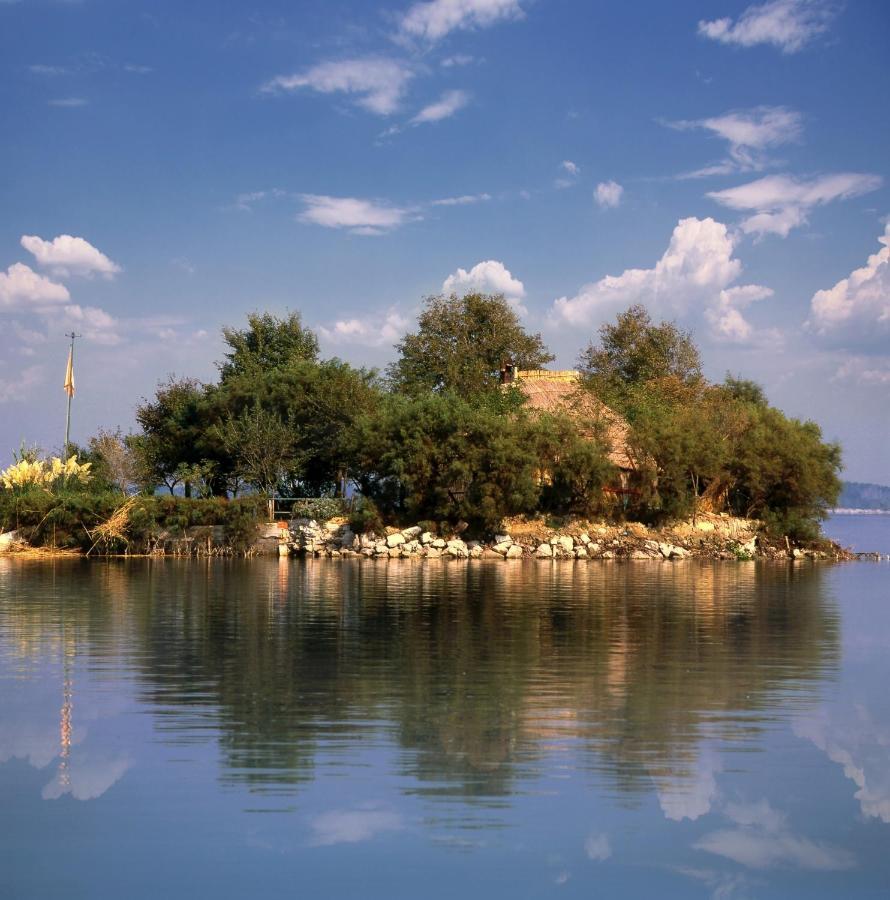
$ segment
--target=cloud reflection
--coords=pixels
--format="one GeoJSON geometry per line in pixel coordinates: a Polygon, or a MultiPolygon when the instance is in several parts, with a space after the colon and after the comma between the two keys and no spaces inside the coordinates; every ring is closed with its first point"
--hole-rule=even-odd
{"type": "Polygon", "coordinates": [[[405,827],[402,817],[396,813],[379,810],[364,809],[354,810],[333,810],[317,816],[311,823],[314,834],[310,842],[310,846],[329,846],[346,843],[358,843],[370,840],[384,833],[400,830],[405,827]]]}

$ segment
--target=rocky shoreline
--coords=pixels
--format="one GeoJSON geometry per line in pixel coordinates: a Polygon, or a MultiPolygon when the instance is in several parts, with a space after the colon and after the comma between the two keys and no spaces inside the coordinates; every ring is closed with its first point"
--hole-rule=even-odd
{"type": "Polygon", "coordinates": [[[370,559],[421,558],[433,559],[642,560],[682,560],[692,558],[732,560],[774,559],[847,560],[859,558],[881,558],[875,554],[855,554],[827,540],[808,546],[796,546],[785,540],[770,540],[762,532],[757,521],[705,514],[694,523],[678,523],[670,527],[655,530],[638,523],[611,525],[603,523],[579,523],[577,527],[551,529],[540,523],[517,522],[489,541],[465,540],[458,534],[440,535],[419,525],[356,534],[344,520],[336,519],[321,523],[311,519],[295,519],[282,525],[279,536],[280,554],[336,558],[355,557],[370,559]]]}

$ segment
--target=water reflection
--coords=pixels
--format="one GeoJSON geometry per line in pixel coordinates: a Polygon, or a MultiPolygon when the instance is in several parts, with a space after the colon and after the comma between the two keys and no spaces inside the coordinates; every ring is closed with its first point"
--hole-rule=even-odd
{"type": "MultiPolygon", "coordinates": [[[[96,795],[96,786],[73,789],[71,768],[80,765],[82,784],[97,784],[82,759],[71,757],[75,660],[96,679],[125,667],[139,701],[152,709],[164,741],[186,744],[215,735],[223,755],[221,780],[280,795],[313,778],[318,754],[347,753],[354,744],[394,740],[403,748],[399,763],[413,790],[428,797],[492,800],[508,796],[553,753],[571,753],[581,768],[609,779],[613,790],[629,798],[655,790],[666,818],[695,820],[710,810],[722,761],[715,746],[750,744],[769,722],[775,698],[786,691],[793,706],[809,705],[820,681],[836,671],[839,649],[836,613],[822,594],[822,568],[700,565],[376,564],[283,561],[272,563],[154,561],[32,568],[26,581],[14,567],[1,569],[3,658],[27,681],[30,664],[54,665],[62,703],[55,752],[50,750],[45,700],[4,709],[5,757],[25,755],[40,764],[59,756],[59,774],[46,794],[96,795]],[[44,721],[41,747],[25,747],[36,727],[21,718],[44,721]]],[[[118,779],[129,766],[122,757],[105,765],[118,779]]],[[[83,710],[81,724],[102,713],[83,710]]],[[[5,692],[4,705],[21,693],[5,692]]]]}

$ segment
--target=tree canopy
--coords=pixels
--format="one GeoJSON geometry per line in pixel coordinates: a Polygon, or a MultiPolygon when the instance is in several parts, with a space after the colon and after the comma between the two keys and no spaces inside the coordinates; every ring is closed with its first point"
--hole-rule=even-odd
{"type": "Polygon", "coordinates": [[[224,362],[219,366],[223,382],[234,376],[283,368],[295,362],[317,360],[319,349],[317,337],[310,329],[303,327],[299,312],[291,312],[283,319],[267,313],[262,314],[255,312],[248,315],[248,325],[246,329],[223,328],[223,338],[230,349],[224,353],[224,362]]]}
{"type": "Polygon", "coordinates": [[[467,397],[498,390],[500,368],[508,360],[519,368],[532,369],[542,368],[554,358],[544,345],[540,334],[529,334],[522,325],[515,311],[502,296],[473,293],[465,296],[434,296],[426,299],[415,332],[408,334],[395,346],[400,356],[389,368],[387,373],[393,390],[415,396],[434,391],[451,391],[467,397]]]}

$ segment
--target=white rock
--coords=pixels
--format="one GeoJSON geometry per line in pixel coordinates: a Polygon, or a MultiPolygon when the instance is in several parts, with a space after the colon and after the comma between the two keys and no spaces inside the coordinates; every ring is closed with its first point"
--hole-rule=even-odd
{"type": "Polygon", "coordinates": [[[433,546],[428,547],[426,552],[427,558],[432,559],[441,557],[441,550],[433,546]]]}
{"type": "Polygon", "coordinates": [[[574,548],[574,539],[570,536],[563,535],[556,537],[557,544],[563,551],[572,552],[574,548]]]}
{"type": "Polygon", "coordinates": [[[403,529],[401,533],[408,541],[414,538],[421,534],[422,530],[421,526],[414,526],[403,529]]]}
{"type": "Polygon", "coordinates": [[[441,550],[445,549],[447,545],[445,540],[440,538],[436,538],[431,542],[431,546],[436,549],[441,550]]]}
{"type": "Polygon", "coordinates": [[[398,547],[407,541],[402,533],[394,533],[386,537],[386,546],[391,549],[398,547]]]}
{"type": "Polygon", "coordinates": [[[537,547],[536,552],[536,556],[540,558],[551,558],[553,555],[553,549],[549,543],[542,543],[537,547]]]}
{"type": "Polygon", "coordinates": [[[511,547],[515,546],[511,540],[507,540],[495,544],[492,549],[499,554],[505,556],[508,552],[511,547]]]}
{"type": "Polygon", "coordinates": [[[374,544],[373,550],[378,553],[384,553],[388,550],[388,546],[386,541],[379,541],[374,544]]]}
{"type": "Polygon", "coordinates": [[[428,532],[422,532],[419,537],[420,543],[425,546],[433,542],[433,537],[431,533],[427,531],[428,532]]]}
{"type": "Polygon", "coordinates": [[[505,555],[507,559],[511,559],[522,558],[523,554],[522,547],[516,544],[511,544],[508,548],[505,555]]]}
{"type": "Polygon", "coordinates": [[[588,558],[588,553],[585,547],[579,546],[575,551],[575,556],[580,559],[584,559],[588,558]]]}
{"type": "Polygon", "coordinates": [[[591,543],[591,539],[588,533],[582,532],[579,536],[579,542],[585,545],[591,543]]]}
{"type": "Polygon", "coordinates": [[[494,537],[494,544],[508,543],[512,543],[512,538],[507,534],[496,534],[494,537]]]}
{"type": "Polygon", "coordinates": [[[471,559],[478,559],[482,557],[483,553],[483,548],[481,545],[477,545],[470,548],[468,552],[471,559]]]}
{"type": "Polygon", "coordinates": [[[468,549],[466,544],[461,539],[456,539],[447,542],[446,547],[446,553],[458,558],[465,558],[468,554],[468,549]]]}

